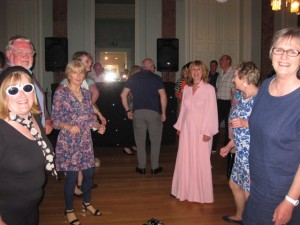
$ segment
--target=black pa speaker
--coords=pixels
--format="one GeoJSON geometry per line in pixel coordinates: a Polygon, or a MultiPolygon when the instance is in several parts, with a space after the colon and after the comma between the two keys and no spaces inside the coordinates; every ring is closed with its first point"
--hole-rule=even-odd
{"type": "Polygon", "coordinates": [[[178,70],[178,66],[179,62],[178,58],[179,50],[179,40],[175,38],[161,38],[157,39],[157,70],[161,72],[177,72],[178,70]]]}
{"type": "Polygon", "coordinates": [[[45,70],[48,71],[64,71],[66,66],[68,62],[68,39],[64,37],[46,37],[45,40],[45,70]]]}

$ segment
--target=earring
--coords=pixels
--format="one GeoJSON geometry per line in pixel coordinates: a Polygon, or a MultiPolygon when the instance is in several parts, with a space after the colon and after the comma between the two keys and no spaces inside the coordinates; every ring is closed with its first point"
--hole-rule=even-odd
{"type": "Polygon", "coordinates": [[[246,87],[248,85],[245,83],[243,83],[244,87],[246,87]]]}

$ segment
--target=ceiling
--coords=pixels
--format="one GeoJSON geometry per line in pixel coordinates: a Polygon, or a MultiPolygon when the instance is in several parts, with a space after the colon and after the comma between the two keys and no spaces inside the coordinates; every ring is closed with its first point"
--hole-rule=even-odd
{"type": "Polygon", "coordinates": [[[98,4],[135,4],[135,0],[95,0],[95,3],[98,4]]]}

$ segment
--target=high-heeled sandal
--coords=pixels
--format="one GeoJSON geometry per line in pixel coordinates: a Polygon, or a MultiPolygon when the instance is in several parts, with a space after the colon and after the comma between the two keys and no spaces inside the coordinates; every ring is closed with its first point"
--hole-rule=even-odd
{"type": "Polygon", "coordinates": [[[102,214],[97,208],[94,212],[94,213],[90,210],[87,208],[92,205],[90,204],[92,203],[85,204],[83,201],[82,206],[82,210],[85,214],[86,211],[88,211],[94,216],[101,216],[102,214]]]}
{"type": "Polygon", "coordinates": [[[77,219],[76,216],[75,217],[76,219],[75,219],[71,221],[68,220],[67,214],[73,213],[75,215],[74,210],[69,211],[65,210],[64,214],[66,219],[69,223],[71,225],[81,225],[80,221],[77,219]]]}
{"type": "Polygon", "coordinates": [[[83,194],[81,190],[81,186],[77,185],[76,185],[73,195],[79,198],[82,197],[83,194]],[[78,194],[76,192],[76,188],[78,192],[79,191],[82,193],[78,194]]]}

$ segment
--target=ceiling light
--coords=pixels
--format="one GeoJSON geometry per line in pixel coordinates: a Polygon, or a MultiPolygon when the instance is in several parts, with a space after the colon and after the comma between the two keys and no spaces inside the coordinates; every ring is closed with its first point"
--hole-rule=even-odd
{"type": "MultiPolygon", "coordinates": [[[[285,1],[285,8],[290,10],[291,13],[296,13],[298,16],[300,13],[300,0],[285,0],[285,1]]],[[[273,12],[274,11],[278,11],[282,9],[282,1],[284,1],[284,0],[271,0],[271,4],[273,12]]]]}

